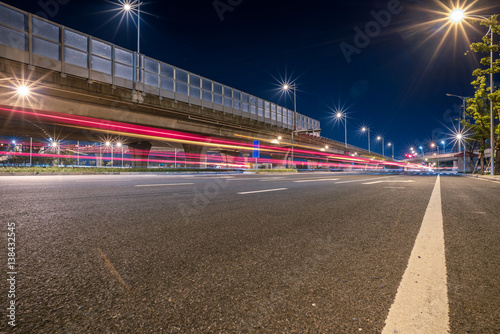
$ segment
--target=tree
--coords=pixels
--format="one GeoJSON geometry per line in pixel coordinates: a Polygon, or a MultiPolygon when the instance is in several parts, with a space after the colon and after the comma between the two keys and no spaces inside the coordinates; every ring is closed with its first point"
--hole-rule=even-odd
{"type": "Polygon", "coordinates": [[[463,125],[471,135],[468,137],[467,141],[474,141],[479,143],[479,150],[480,154],[481,172],[484,173],[485,169],[484,156],[485,158],[485,150],[487,149],[490,135],[490,104],[487,96],[486,87],[486,80],[485,76],[480,76],[472,83],[476,91],[474,98],[467,99],[467,104],[468,106],[467,111],[469,119],[465,118],[462,122],[463,125]],[[470,122],[472,118],[475,122],[470,122]]]}
{"type": "Polygon", "coordinates": [[[491,41],[491,34],[488,34],[483,37],[481,42],[471,43],[471,49],[474,53],[487,55],[480,60],[481,66],[472,73],[477,78],[472,83],[475,89],[475,94],[474,98],[468,100],[468,106],[467,110],[469,114],[474,120],[474,124],[468,123],[464,121],[464,125],[469,127],[472,132],[475,139],[482,143],[482,147],[487,148],[486,142],[490,140],[490,130],[492,125],[494,129],[495,147],[494,151],[495,161],[495,174],[500,174],[500,125],[496,124],[495,120],[500,119],[500,92],[496,86],[492,92],[490,87],[486,85],[487,75],[500,73],[500,25],[498,21],[498,16],[494,15],[489,18],[482,20],[480,24],[492,29],[494,42],[491,41]],[[493,101],[494,116],[492,121],[490,115],[490,101],[493,101]],[[493,65],[490,69],[491,60],[490,53],[493,52],[493,65]]]}

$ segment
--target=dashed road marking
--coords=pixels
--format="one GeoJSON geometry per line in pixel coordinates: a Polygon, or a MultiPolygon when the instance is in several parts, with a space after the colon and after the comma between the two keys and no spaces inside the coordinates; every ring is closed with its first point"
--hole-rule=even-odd
{"type": "Polygon", "coordinates": [[[358,182],[371,181],[381,179],[389,178],[391,176],[387,176],[383,177],[375,178],[357,180],[353,180],[345,181],[335,182],[335,184],[339,184],[350,183],[358,182]]]}
{"type": "Polygon", "coordinates": [[[135,187],[152,187],[169,186],[175,186],[188,185],[192,185],[195,183],[173,183],[171,184],[158,184],[140,185],[135,185],[135,187]]]}
{"type": "Polygon", "coordinates": [[[382,183],[384,182],[397,183],[413,183],[416,181],[410,180],[401,181],[395,180],[389,180],[385,181],[377,181],[365,183],[362,184],[367,185],[382,183]]]}
{"type": "Polygon", "coordinates": [[[302,180],[294,181],[292,182],[299,183],[313,182],[330,181],[336,181],[340,179],[336,178],[334,179],[316,179],[302,180]]]}
{"type": "Polygon", "coordinates": [[[261,182],[268,182],[281,180],[285,180],[287,178],[283,177],[273,177],[275,178],[270,178],[258,180],[261,182]]]}
{"type": "Polygon", "coordinates": [[[288,190],[288,188],[280,188],[276,189],[271,189],[255,191],[243,192],[236,193],[240,195],[254,194],[259,193],[270,192],[279,191],[288,190]]]}

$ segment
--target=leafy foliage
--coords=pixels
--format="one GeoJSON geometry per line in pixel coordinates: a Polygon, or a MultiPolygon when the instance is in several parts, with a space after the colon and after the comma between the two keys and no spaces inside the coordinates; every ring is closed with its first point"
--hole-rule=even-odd
{"type": "Polygon", "coordinates": [[[496,122],[500,117],[500,91],[497,87],[493,87],[493,91],[487,83],[489,79],[489,75],[500,73],[500,26],[497,14],[489,18],[482,20],[480,24],[489,28],[490,32],[482,38],[481,42],[471,43],[471,49],[474,53],[487,55],[480,60],[481,67],[473,71],[473,76],[477,77],[472,83],[475,90],[475,94],[473,98],[467,100],[467,112],[472,121],[464,119],[463,124],[472,134],[469,139],[480,142],[480,152],[484,155],[484,151],[489,145],[491,126],[494,126],[496,159],[495,166],[495,174],[500,174],[500,125],[496,122]],[[493,121],[490,115],[490,101],[493,102],[493,121]],[[493,54],[493,63],[491,56],[493,54]]]}

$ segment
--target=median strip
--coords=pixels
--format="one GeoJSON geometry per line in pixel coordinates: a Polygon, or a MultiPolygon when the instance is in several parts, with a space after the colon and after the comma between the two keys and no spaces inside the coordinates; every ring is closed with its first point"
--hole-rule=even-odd
{"type": "Polygon", "coordinates": [[[284,190],[288,190],[288,188],[279,188],[277,189],[260,190],[258,191],[240,192],[236,194],[243,195],[252,194],[268,192],[280,191],[284,190]]]}
{"type": "Polygon", "coordinates": [[[419,233],[417,237],[406,269],[396,295],[395,300],[389,311],[382,334],[396,333],[449,333],[449,307],[447,289],[447,278],[442,210],[441,203],[440,177],[438,175],[419,233]]]}

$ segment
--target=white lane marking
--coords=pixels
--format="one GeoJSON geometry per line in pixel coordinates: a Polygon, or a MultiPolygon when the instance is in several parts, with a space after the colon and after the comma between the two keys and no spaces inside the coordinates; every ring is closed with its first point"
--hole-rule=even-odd
{"type": "Polygon", "coordinates": [[[258,180],[261,182],[267,182],[281,180],[285,179],[285,177],[276,177],[272,178],[258,180]]]}
{"type": "Polygon", "coordinates": [[[441,201],[440,177],[438,176],[418,235],[406,269],[396,295],[395,300],[389,311],[382,334],[397,333],[438,333],[442,334],[449,333],[449,307],[447,289],[447,278],[442,210],[441,201]]]}
{"type": "Polygon", "coordinates": [[[306,180],[292,181],[296,183],[313,182],[330,181],[335,181],[340,179],[337,178],[335,179],[312,179],[306,180]]]}
{"type": "Polygon", "coordinates": [[[92,183],[101,182],[99,183],[104,182],[129,182],[129,181],[125,179],[120,179],[122,180],[107,180],[91,181],[93,180],[85,181],[73,181],[76,183],[92,183]]]}
{"type": "Polygon", "coordinates": [[[416,181],[410,180],[400,181],[396,180],[392,181],[390,180],[386,180],[388,181],[377,181],[365,183],[362,184],[367,185],[368,185],[380,183],[386,182],[395,183],[413,183],[416,181]]]}
{"type": "Polygon", "coordinates": [[[374,178],[357,180],[353,180],[337,182],[335,183],[338,184],[349,183],[358,182],[369,181],[388,178],[391,176],[386,176],[384,177],[374,178]]]}
{"type": "Polygon", "coordinates": [[[267,192],[272,192],[277,191],[288,190],[288,188],[279,188],[277,189],[272,189],[256,191],[242,192],[237,193],[237,194],[242,195],[251,194],[267,192]]]}
{"type": "Polygon", "coordinates": [[[134,185],[137,187],[151,187],[168,186],[173,186],[188,185],[192,185],[195,183],[173,183],[171,184],[158,184],[140,185],[134,185]]]}
{"type": "Polygon", "coordinates": [[[213,175],[210,175],[206,176],[193,176],[193,177],[201,179],[214,178],[215,178],[232,179],[236,177],[234,176],[221,176],[213,175]]]}

